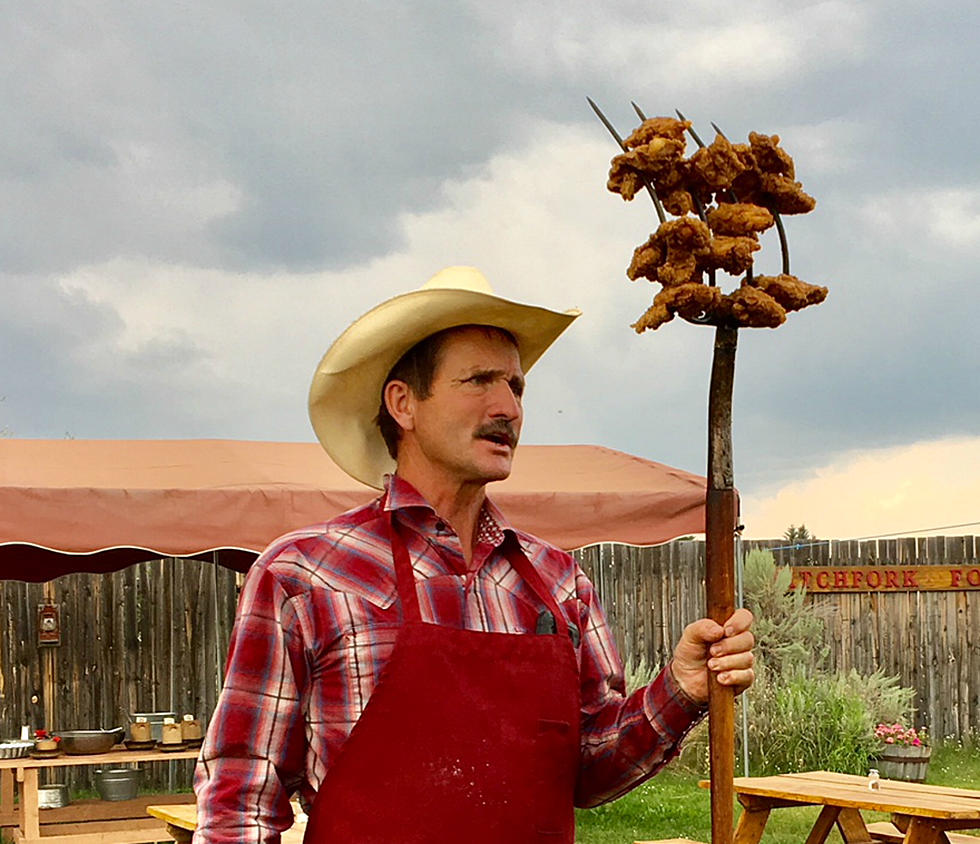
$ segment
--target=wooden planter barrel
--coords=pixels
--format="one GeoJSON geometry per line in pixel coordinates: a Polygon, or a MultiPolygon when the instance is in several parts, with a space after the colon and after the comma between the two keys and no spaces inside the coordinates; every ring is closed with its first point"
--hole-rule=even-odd
{"type": "Polygon", "coordinates": [[[874,762],[882,778],[895,779],[923,783],[926,775],[931,753],[931,748],[927,746],[909,746],[891,745],[881,752],[874,762]]]}

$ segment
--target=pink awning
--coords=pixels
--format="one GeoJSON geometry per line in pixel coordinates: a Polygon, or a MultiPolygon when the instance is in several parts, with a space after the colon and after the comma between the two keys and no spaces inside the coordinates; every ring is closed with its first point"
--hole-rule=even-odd
{"type": "MultiPolygon", "coordinates": [[[[196,556],[218,550],[221,562],[243,571],[274,537],[295,528],[320,522],[371,499],[377,492],[347,477],[316,444],[204,440],[40,440],[0,439],[0,578],[42,581],[73,571],[110,571],[144,559],[166,556],[196,556]]],[[[489,494],[515,525],[569,550],[602,541],[649,545],[704,530],[705,478],[600,446],[521,446],[518,450],[512,477],[489,486],[489,494]]]]}

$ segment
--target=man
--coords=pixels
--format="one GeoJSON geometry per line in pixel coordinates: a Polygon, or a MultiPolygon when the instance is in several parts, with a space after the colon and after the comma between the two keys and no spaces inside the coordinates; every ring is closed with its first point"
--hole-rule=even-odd
{"type": "Polygon", "coordinates": [[[678,751],[680,739],[705,710],[708,670],[739,691],[752,682],[751,616],[742,609],[723,627],[704,619],[687,627],[669,665],[650,686],[625,697],[621,663],[591,584],[571,556],[511,526],[485,495],[486,483],[508,477],[523,419],[524,373],[577,315],[521,305],[493,296],[485,279],[473,268],[446,269],[420,290],[387,301],[356,321],[329,349],[315,375],[310,397],[311,419],[322,444],[345,472],[386,491],[371,504],[275,541],[251,569],[242,595],[223,690],[197,769],[199,823],[196,841],[273,841],[293,821],[288,798],[295,790],[311,805],[307,842],[378,842],[573,842],[575,805],[590,806],[617,797],[653,774],[678,751]]]}

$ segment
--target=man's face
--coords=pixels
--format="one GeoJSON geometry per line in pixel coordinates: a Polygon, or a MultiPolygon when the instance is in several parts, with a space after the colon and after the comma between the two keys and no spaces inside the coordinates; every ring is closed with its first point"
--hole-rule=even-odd
{"type": "Polygon", "coordinates": [[[487,482],[506,478],[509,474],[523,419],[521,399],[524,387],[524,377],[517,348],[505,337],[476,328],[465,328],[448,336],[440,349],[429,397],[415,402],[413,438],[426,468],[444,480],[458,483],[487,482]]]}

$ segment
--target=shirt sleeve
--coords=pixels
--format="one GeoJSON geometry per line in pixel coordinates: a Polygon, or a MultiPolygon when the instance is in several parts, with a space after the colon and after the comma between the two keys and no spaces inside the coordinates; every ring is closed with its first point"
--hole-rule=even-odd
{"type": "Polygon", "coordinates": [[[302,697],[308,674],[301,631],[293,601],[270,567],[262,559],[252,567],[244,585],[229,650],[224,683],[195,771],[198,817],[194,844],[279,843],[281,832],[294,822],[289,796],[302,781],[305,743],[302,697]]]}
{"type": "Polygon", "coordinates": [[[581,759],[575,802],[578,807],[593,807],[621,796],[650,777],[679,753],[681,740],[706,712],[706,707],[688,698],[675,681],[669,665],[647,686],[626,695],[623,666],[603,611],[591,583],[583,573],[578,574],[577,591],[583,614],[579,624],[583,632],[581,654],[581,759]]]}

